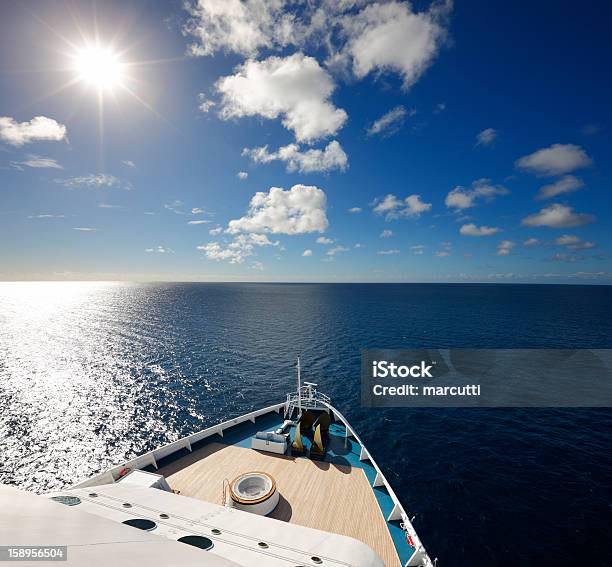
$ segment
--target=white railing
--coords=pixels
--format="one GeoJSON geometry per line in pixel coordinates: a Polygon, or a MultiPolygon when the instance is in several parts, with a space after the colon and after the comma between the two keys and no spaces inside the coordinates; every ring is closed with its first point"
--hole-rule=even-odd
{"type": "Polygon", "coordinates": [[[318,391],[311,385],[306,385],[301,387],[298,391],[287,394],[286,407],[286,417],[290,418],[292,413],[295,408],[299,407],[303,409],[326,409],[326,406],[329,406],[331,402],[330,398],[326,395],[318,391]]]}

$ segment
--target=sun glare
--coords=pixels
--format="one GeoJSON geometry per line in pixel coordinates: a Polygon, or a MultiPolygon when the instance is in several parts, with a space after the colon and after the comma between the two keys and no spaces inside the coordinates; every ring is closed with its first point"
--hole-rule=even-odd
{"type": "Polygon", "coordinates": [[[110,49],[97,46],[90,46],[78,52],[75,58],[75,68],[81,80],[90,85],[96,87],[100,90],[110,89],[121,84],[122,80],[123,65],[116,54],[110,49]]]}

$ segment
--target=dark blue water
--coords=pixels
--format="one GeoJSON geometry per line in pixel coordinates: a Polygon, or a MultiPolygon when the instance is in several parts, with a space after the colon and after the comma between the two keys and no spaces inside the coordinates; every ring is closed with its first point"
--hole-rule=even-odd
{"type": "Polygon", "coordinates": [[[173,284],[149,285],[105,284],[3,284],[0,293],[0,481],[40,491],[69,484],[127,458],[221,420],[282,399],[294,386],[294,360],[301,354],[305,379],[317,382],[358,431],[401,499],[429,553],[443,566],[607,566],[611,565],[612,409],[404,409],[368,410],[360,408],[360,350],[369,347],[552,347],[612,348],[612,288],[595,286],[322,284],[173,284]]]}

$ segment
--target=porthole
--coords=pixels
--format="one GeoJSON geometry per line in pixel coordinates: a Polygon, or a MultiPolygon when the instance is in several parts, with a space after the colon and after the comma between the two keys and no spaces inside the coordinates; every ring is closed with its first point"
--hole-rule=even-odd
{"type": "Polygon", "coordinates": [[[137,518],[134,518],[123,521],[122,523],[129,526],[146,531],[150,531],[156,528],[156,523],[151,520],[147,519],[137,518]]]}
{"type": "Polygon", "coordinates": [[[165,513],[162,513],[158,516],[162,519],[168,519],[169,517],[169,515],[165,513]]]}
{"type": "Polygon", "coordinates": [[[131,508],[132,506],[131,504],[126,502],[121,505],[125,508],[131,508]]]}
{"type": "Polygon", "coordinates": [[[263,542],[259,542],[258,545],[259,547],[263,549],[267,549],[269,547],[267,543],[263,542]]]}
{"type": "Polygon", "coordinates": [[[320,564],[323,562],[321,558],[317,556],[312,556],[311,559],[312,562],[316,564],[320,564]]]}
{"type": "Polygon", "coordinates": [[[199,548],[205,550],[210,550],[214,545],[212,541],[208,538],[203,536],[193,535],[187,535],[189,536],[184,536],[178,539],[179,542],[199,548]]]}
{"type": "Polygon", "coordinates": [[[211,529],[211,533],[215,535],[221,535],[222,531],[216,528],[212,528],[214,529],[211,529]]]}
{"type": "Polygon", "coordinates": [[[90,493],[87,495],[92,498],[97,498],[98,496],[98,494],[94,492],[90,493]]]}
{"type": "Polygon", "coordinates": [[[63,495],[59,496],[55,496],[50,498],[55,501],[63,504],[69,506],[74,506],[80,504],[81,502],[80,498],[73,496],[68,496],[63,495]]]}

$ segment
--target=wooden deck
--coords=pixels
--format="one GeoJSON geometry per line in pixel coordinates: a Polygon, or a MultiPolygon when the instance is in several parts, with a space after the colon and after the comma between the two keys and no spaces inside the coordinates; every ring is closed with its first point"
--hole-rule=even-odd
{"type": "Polygon", "coordinates": [[[375,551],[388,567],[400,567],[400,561],[376,499],[363,471],[357,468],[300,458],[276,455],[230,445],[212,443],[162,468],[158,472],[166,477],[171,487],[184,495],[222,505],[223,479],[232,480],[246,471],[262,471],[271,474],[276,481],[280,496],[279,504],[270,517],[308,527],[352,537],[366,543],[375,551]]]}

